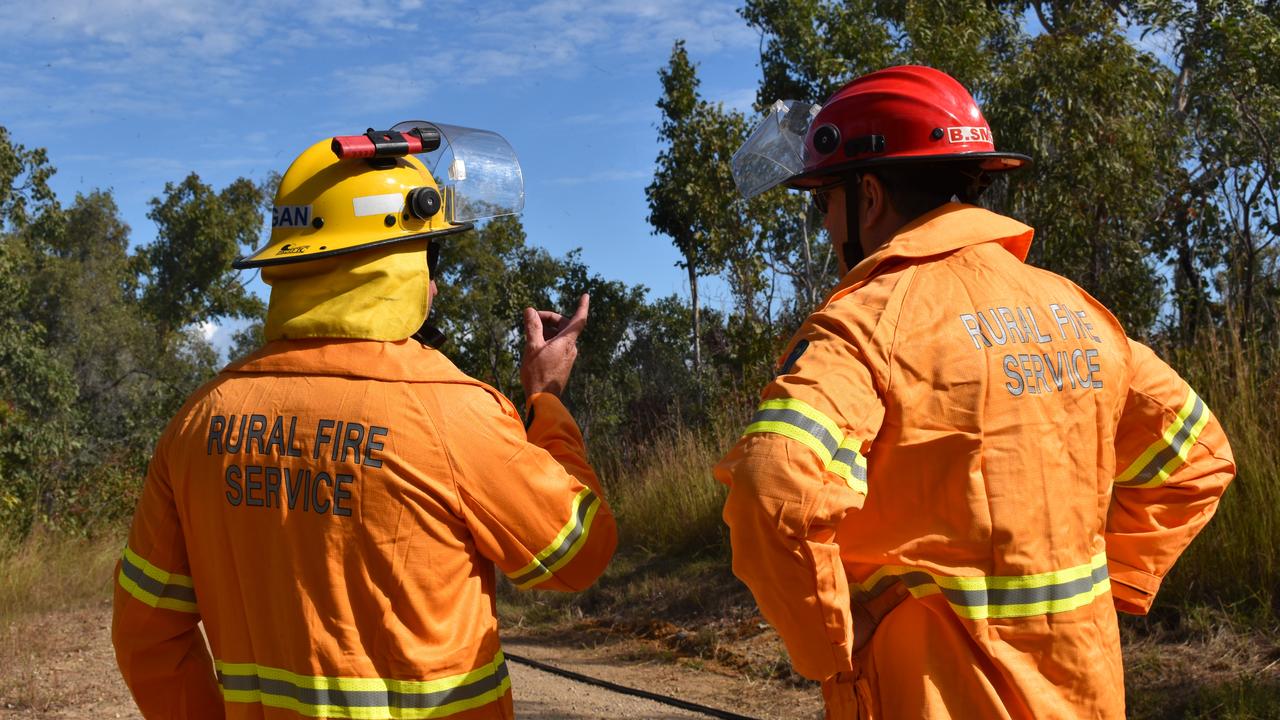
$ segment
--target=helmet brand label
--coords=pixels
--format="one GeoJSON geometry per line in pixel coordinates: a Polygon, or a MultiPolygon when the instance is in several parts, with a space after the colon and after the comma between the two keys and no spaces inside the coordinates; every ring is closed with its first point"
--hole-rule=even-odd
{"type": "Polygon", "coordinates": [[[992,134],[988,127],[974,126],[967,127],[951,127],[947,129],[947,139],[949,143],[993,143],[992,134]]]}
{"type": "Polygon", "coordinates": [[[291,254],[303,254],[311,246],[307,245],[295,245],[288,243],[286,243],[279,248],[276,255],[291,254]]]}
{"type": "Polygon", "coordinates": [[[305,227],[311,223],[311,205],[296,205],[292,206],[273,206],[272,228],[288,228],[305,227]]]}

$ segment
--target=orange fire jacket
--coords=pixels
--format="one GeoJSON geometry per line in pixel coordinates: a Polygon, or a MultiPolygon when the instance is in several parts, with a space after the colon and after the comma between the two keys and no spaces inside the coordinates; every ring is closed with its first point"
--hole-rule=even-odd
{"type": "Polygon", "coordinates": [[[512,718],[512,702],[494,608],[495,564],[519,587],[579,591],[604,570],[616,545],[616,528],[574,422],[555,396],[540,393],[531,399],[527,432],[507,398],[456,369],[443,355],[414,341],[313,341],[277,341],[224,371],[190,398],[159,439],[117,576],[113,636],[120,669],[145,717],[153,718],[512,718]],[[203,620],[209,651],[196,625],[203,620]]]}
{"type": "Polygon", "coordinates": [[[1211,515],[1235,468],[1224,432],[1196,393],[1145,346],[1130,340],[1106,309],[1067,279],[1023,264],[1033,233],[1027,226],[976,207],[950,204],[919,219],[851,271],[798,332],[746,433],[714,471],[730,488],[723,515],[731,531],[733,566],[786,644],[797,672],[823,682],[829,717],[1124,717],[1123,674],[1115,611],[1146,613],[1165,573],[1211,515]]]}

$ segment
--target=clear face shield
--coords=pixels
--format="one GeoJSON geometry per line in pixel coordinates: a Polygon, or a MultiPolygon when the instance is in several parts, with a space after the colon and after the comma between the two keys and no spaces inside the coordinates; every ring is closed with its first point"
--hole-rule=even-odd
{"type": "Polygon", "coordinates": [[[772,188],[801,173],[804,166],[805,140],[810,124],[820,109],[819,105],[801,101],[779,100],[772,105],[768,114],[734,155],[731,162],[733,178],[740,193],[744,198],[751,198],[772,188]]]}
{"type": "Polygon", "coordinates": [[[501,135],[491,131],[423,121],[407,121],[396,124],[391,130],[402,133],[420,128],[439,131],[441,139],[439,147],[419,156],[436,181],[443,196],[446,218],[452,225],[514,214],[523,210],[524,200],[523,174],[514,149],[501,135]]]}

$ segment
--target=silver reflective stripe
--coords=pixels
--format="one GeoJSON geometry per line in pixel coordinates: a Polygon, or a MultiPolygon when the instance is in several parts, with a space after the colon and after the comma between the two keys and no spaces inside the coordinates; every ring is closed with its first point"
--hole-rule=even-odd
{"type": "MultiPolygon", "coordinates": [[[[942,587],[942,592],[951,604],[971,607],[994,606],[1029,605],[1043,603],[1051,603],[1076,597],[1092,590],[1094,586],[1109,578],[1106,564],[1092,569],[1090,576],[1039,587],[1002,589],[994,588],[964,590],[942,587]]],[[[934,582],[929,576],[922,573],[926,582],[934,582]]]]}
{"type": "Polygon", "coordinates": [[[834,456],[840,448],[840,439],[836,438],[824,427],[819,423],[794,410],[774,408],[759,409],[752,419],[752,424],[760,422],[781,422],[795,427],[813,436],[821,445],[827,449],[829,456],[834,456]]]}
{"type": "Polygon", "coordinates": [[[854,479],[865,482],[867,478],[866,468],[857,462],[860,455],[856,450],[848,447],[840,447],[833,456],[833,463],[839,462],[847,465],[850,469],[850,473],[854,479]]]}
{"type": "Polygon", "coordinates": [[[858,603],[869,603],[900,579],[917,599],[940,593],[955,613],[969,620],[1036,616],[1066,612],[1088,605],[1110,589],[1106,553],[1098,553],[1088,563],[1055,571],[1019,576],[943,576],[908,567],[884,566],[863,581],[851,584],[851,600],[858,603]]]}
{"type": "Polygon", "coordinates": [[[587,530],[587,519],[593,507],[600,502],[598,498],[592,491],[587,490],[585,499],[578,504],[577,511],[572,521],[572,527],[562,541],[551,553],[525,572],[518,575],[510,577],[511,581],[518,586],[531,581],[540,576],[552,572],[548,570],[568,554],[587,530]]]}
{"type": "Polygon", "coordinates": [[[859,603],[867,603],[879,596],[902,578],[901,576],[891,574],[882,576],[870,588],[864,589],[855,587],[851,595],[853,601],[859,603]]]}
{"type": "Polygon", "coordinates": [[[257,674],[232,674],[219,670],[216,675],[223,689],[229,691],[255,691],[267,696],[290,699],[307,706],[327,706],[343,708],[384,708],[393,710],[410,709],[429,709],[475,698],[498,690],[507,678],[508,671],[504,660],[498,665],[493,673],[461,686],[431,692],[411,693],[387,689],[363,690],[305,687],[286,679],[261,677],[257,674]]]}
{"type": "Polygon", "coordinates": [[[142,568],[134,564],[127,555],[121,559],[121,571],[123,575],[134,582],[141,589],[157,598],[169,598],[194,603],[196,602],[196,596],[193,588],[180,585],[163,583],[146,574],[142,568]]]}
{"type": "Polygon", "coordinates": [[[1120,485],[1140,485],[1150,482],[1172,460],[1177,457],[1206,410],[1204,403],[1197,395],[1191,413],[1187,416],[1170,442],[1162,448],[1132,479],[1116,483],[1120,485]]]}

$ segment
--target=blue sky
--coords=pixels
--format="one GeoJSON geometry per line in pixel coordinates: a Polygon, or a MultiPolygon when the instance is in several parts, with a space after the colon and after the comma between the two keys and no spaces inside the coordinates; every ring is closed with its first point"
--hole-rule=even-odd
{"type": "Polygon", "coordinates": [[[58,173],[53,184],[64,202],[92,188],[111,188],[138,244],[154,238],[154,226],[146,219],[147,201],[192,170],[217,188],[242,175],[259,180],[272,170],[283,172],[296,154],[318,139],[417,118],[490,129],[505,135],[520,155],[526,178],[525,223],[531,242],[558,254],[579,246],[589,267],[607,277],[646,285],[657,295],[687,291],[684,273],[673,265],[679,256],[666,238],[650,235],[644,194],[657,152],[658,76],[676,38],[684,38],[700,72],[704,97],[749,110],[758,78],[758,36],[737,16],[735,2],[545,0],[525,3],[400,0],[192,0],[49,0],[10,6],[0,16],[0,120],[19,144],[46,147],[58,173]]]}

